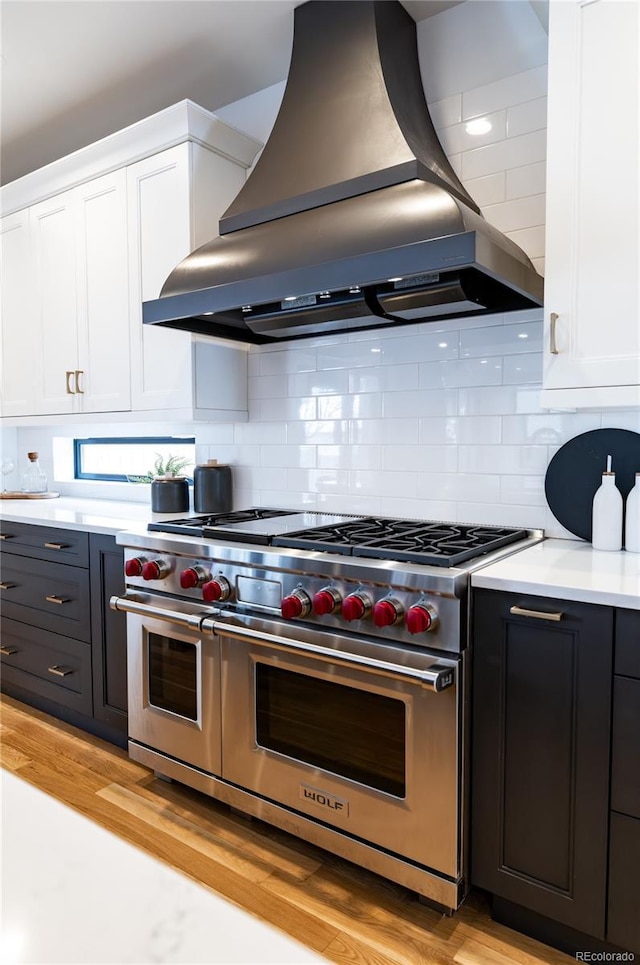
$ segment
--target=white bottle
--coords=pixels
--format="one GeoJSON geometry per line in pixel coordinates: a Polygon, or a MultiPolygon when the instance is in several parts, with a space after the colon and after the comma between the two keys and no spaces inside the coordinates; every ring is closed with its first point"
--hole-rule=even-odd
{"type": "Polygon", "coordinates": [[[592,545],[595,550],[618,551],[622,549],[622,526],[623,504],[622,496],[616,485],[616,477],[611,468],[611,455],[607,459],[607,470],[602,475],[602,483],[596,492],[593,500],[592,517],[592,545]]]}
{"type": "Polygon", "coordinates": [[[635,474],[635,484],[627,496],[626,506],[625,539],[625,549],[631,552],[640,553],[640,471],[635,474]]]}

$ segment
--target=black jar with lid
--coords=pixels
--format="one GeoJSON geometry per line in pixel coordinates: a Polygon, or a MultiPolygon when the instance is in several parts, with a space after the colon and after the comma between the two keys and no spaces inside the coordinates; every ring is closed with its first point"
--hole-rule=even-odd
{"type": "Polygon", "coordinates": [[[182,476],[161,476],[154,479],[151,484],[151,508],[154,513],[182,513],[189,510],[189,486],[187,478],[182,476]]]}
{"type": "Polygon", "coordinates": [[[194,470],[194,512],[199,513],[206,513],[213,514],[230,512],[232,508],[232,479],[231,466],[218,464],[216,460],[210,460],[206,463],[196,466],[194,470]]]}

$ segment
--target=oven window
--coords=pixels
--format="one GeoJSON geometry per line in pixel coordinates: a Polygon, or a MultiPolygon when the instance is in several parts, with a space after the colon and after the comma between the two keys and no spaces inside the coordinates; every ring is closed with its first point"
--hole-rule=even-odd
{"type": "Polygon", "coordinates": [[[173,638],[150,632],[148,636],[149,662],[149,699],[151,705],[192,720],[197,720],[197,664],[198,654],[196,646],[173,638]]]}
{"type": "Polygon", "coordinates": [[[257,742],[260,746],[398,797],[405,797],[406,778],[405,769],[406,750],[405,704],[400,700],[259,663],[256,673],[257,742]]]}

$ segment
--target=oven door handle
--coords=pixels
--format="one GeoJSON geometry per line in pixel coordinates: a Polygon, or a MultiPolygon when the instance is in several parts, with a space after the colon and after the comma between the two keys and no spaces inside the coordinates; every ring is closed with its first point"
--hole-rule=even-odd
{"type": "Polygon", "coordinates": [[[433,668],[422,670],[404,667],[400,665],[355,654],[338,652],[333,649],[300,641],[293,641],[287,638],[244,627],[240,627],[206,618],[203,623],[216,634],[242,640],[275,649],[311,655],[315,658],[328,662],[339,664],[418,685],[433,692],[439,692],[453,685],[455,681],[455,667],[443,664],[435,664],[433,668]]]}
{"type": "Polygon", "coordinates": [[[115,595],[110,598],[110,609],[130,613],[142,616],[157,618],[183,628],[190,629],[209,636],[214,634],[209,622],[205,623],[205,616],[166,609],[162,607],[141,602],[133,598],[122,597],[115,595]]]}

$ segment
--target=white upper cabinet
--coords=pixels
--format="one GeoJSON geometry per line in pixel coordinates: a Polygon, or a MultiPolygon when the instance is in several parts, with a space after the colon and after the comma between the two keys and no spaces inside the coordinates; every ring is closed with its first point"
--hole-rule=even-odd
{"type": "Polygon", "coordinates": [[[0,291],[2,312],[0,328],[1,415],[5,417],[18,416],[34,410],[34,362],[31,350],[35,343],[35,311],[31,249],[31,237],[29,227],[29,209],[4,217],[0,224],[0,291]]]}
{"type": "Polygon", "coordinates": [[[217,235],[219,219],[244,182],[245,172],[241,167],[197,144],[186,142],[128,167],[129,247],[131,261],[130,284],[132,382],[133,407],[137,412],[161,410],[178,410],[181,418],[203,418],[239,421],[247,419],[247,346],[204,342],[184,332],[142,324],[142,302],[158,298],[164,283],[175,266],[194,249],[217,235]],[[204,357],[207,361],[212,386],[218,386],[218,392],[212,395],[197,377],[204,357]],[[230,364],[237,376],[230,386],[226,377],[230,364]]]}
{"type": "Polygon", "coordinates": [[[551,408],[640,406],[640,163],[639,146],[640,94],[639,60],[640,38],[640,4],[611,0],[572,0],[550,3],[545,310],[545,344],[542,404],[551,408]]]}
{"type": "Polygon", "coordinates": [[[239,190],[260,145],[187,100],[1,189],[0,196],[5,214],[0,225],[2,253],[2,417],[15,419],[49,415],[74,417],[98,413],[131,414],[137,417],[237,421],[247,418],[247,346],[194,338],[191,334],[142,325],[142,301],[157,298],[169,273],[189,252],[217,234],[219,218],[239,190]]]}

